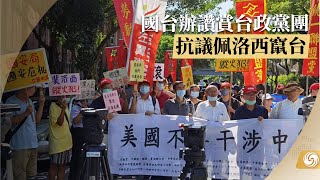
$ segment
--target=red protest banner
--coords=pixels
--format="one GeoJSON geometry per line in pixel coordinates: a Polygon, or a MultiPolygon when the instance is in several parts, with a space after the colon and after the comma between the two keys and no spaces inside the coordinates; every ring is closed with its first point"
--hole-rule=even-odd
{"type": "Polygon", "coordinates": [[[267,59],[250,59],[249,66],[250,71],[246,72],[243,72],[244,78],[245,79],[244,84],[246,86],[253,85],[262,84],[266,82],[266,73],[267,63],[267,59]]]}
{"type": "Polygon", "coordinates": [[[131,30],[132,29],[133,13],[133,9],[132,0],[113,0],[115,9],[116,11],[117,17],[122,35],[122,36],[127,47],[129,46],[131,30]]]}
{"type": "Polygon", "coordinates": [[[308,59],[304,59],[303,63],[302,74],[306,76],[311,76],[318,77],[319,75],[319,0],[313,0],[311,1],[310,20],[310,26],[308,34],[310,34],[309,52],[308,59]]]}
{"type": "Polygon", "coordinates": [[[175,81],[176,81],[177,62],[177,60],[176,59],[172,59],[172,50],[168,50],[165,52],[164,67],[164,74],[165,78],[168,78],[170,74],[174,82],[175,81]]]}
{"type": "MultiPolygon", "coordinates": [[[[135,12],[135,20],[133,30],[129,61],[144,61],[144,78],[150,82],[154,81],[153,80],[155,63],[157,50],[160,40],[162,33],[162,28],[158,28],[158,32],[151,30],[142,32],[142,26],[144,20],[141,18],[143,17],[150,20],[150,17],[157,17],[160,19],[164,19],[165,11],[167,2],[158,0],[148,1],[145,3],[141,0],[137,0],[137,8],[135,12]]],[[[130,62],[127,62],[127,67],[130,67],[130,62]]],[[[156,26],[158,26],[160,22],[155,22],[156,26]]],[[[130,70],[130,68],[127,69],[130,70]]]]}
{"type": "Polygon", "coordinates": [[[127,50],[124,45],[120,46],[106,47],[106,56],[108,69],[109,71],[115,69],[121,68],[126,66],[126,58],[127,50]]]}
{"type": "MultiPolygon", "coordinates": [[[[265,83],[267,78],[266,77],[267,59],[251,59],[249,65],[249,71],[247,72],[243,72],[244,80],[246,86],[249,85],[254,85],[261,84],[265,83]]],[[[236,8],[237,16],[239,17],[244,14],[244,18],[249,18],[253,21],[254,16],[258,16],[264,14],[266,14],[266,4],[265,0],[236,0],[236,8]]],[[[252,31],[252,34],[263,34],[266,32],[262,31],[262,32],[258,31],[252,31]]],[[[265,24],[261,24],[261,28],[263,28],[265,24]]]]}

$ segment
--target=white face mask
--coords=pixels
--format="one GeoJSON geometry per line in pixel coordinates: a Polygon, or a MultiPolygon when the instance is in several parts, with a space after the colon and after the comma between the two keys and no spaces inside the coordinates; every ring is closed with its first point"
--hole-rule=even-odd
{"type": "Polygon", "coordinates": [[[190,95],[192,98],[196,98],[199,97],[199,92],[197,91],[191,91],[190,95]]]}

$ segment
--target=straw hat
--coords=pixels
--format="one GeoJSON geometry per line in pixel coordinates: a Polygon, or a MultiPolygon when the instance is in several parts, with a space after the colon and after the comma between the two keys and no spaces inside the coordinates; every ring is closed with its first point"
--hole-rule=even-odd
{"type": "Polygon", "coordinates": [[[299,86],[298,83],[294,82],[289,82],[285,87],[283,90],[284,93],[287,94],[298,89],[300,92],[300,94],[305,91],[304,90],[304,89],[299,86]]]}

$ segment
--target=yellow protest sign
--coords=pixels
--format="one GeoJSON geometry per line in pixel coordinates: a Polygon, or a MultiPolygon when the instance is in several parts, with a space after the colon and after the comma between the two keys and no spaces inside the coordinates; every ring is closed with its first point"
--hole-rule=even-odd
{"type": "Polygon", "coordinates": [[[183,66],[185,67],[181,67],[182,77],[183,75],[183,81],[186,87],[187,88],[188,88],[193,84],[194,84],[192,71],[192,67],[190,66],[183,66]]]}
{"type": "Polygon", "coordinates": [[[39,48],[41,49],[37,49],[20,52],[16,59],[8,76],[7,82],[5,88],[5,92],[13,91],[27,87],[29,87],[33,85],[45,83],[51,81],[51,79],[49,67],[47,61],[46,53],[44,48],[39,48]]]}
{"type": "Polygon", "coordinates": [[[130,61],[130,81],[138,82],[142,82],[144,78],[144,61],[130,61]]]}
{"type": "Polygon", "coordinates": [[[249,71],[249,59],[216,59],[215,71],[216,70],[218,72],[245,72],[249,71]]]}

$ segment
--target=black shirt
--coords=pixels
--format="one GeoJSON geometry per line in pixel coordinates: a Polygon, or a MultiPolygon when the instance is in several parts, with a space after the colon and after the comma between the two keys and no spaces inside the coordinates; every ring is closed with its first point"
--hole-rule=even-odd
{"type": "Polygon", "coordinates": [[[255,107],[252,112],[248,109],[246,105],[242,105],[236,110],[234,118],[237,120],[244,119],[259,118],[257,117],[261,116],[265,119],[268,119],[268,110],[262,106],[256,105],[255,106],[255,107]]]}
{"type": "MultiPolygon", "coordinates": [[[[237,99],[233,98],[231,98],[231,107],[235,110],[236,110],[240,107],[240,103],[237,99]]],[[[219,98],[218,101],[224,103],[224,104],[228,110],[229,102],[230,101],[224,102],[222,98],[219,98]]],[[[235,120],[234,113],[230,113],[231,117],[230,118],[231,120],[235,120]]]]}

